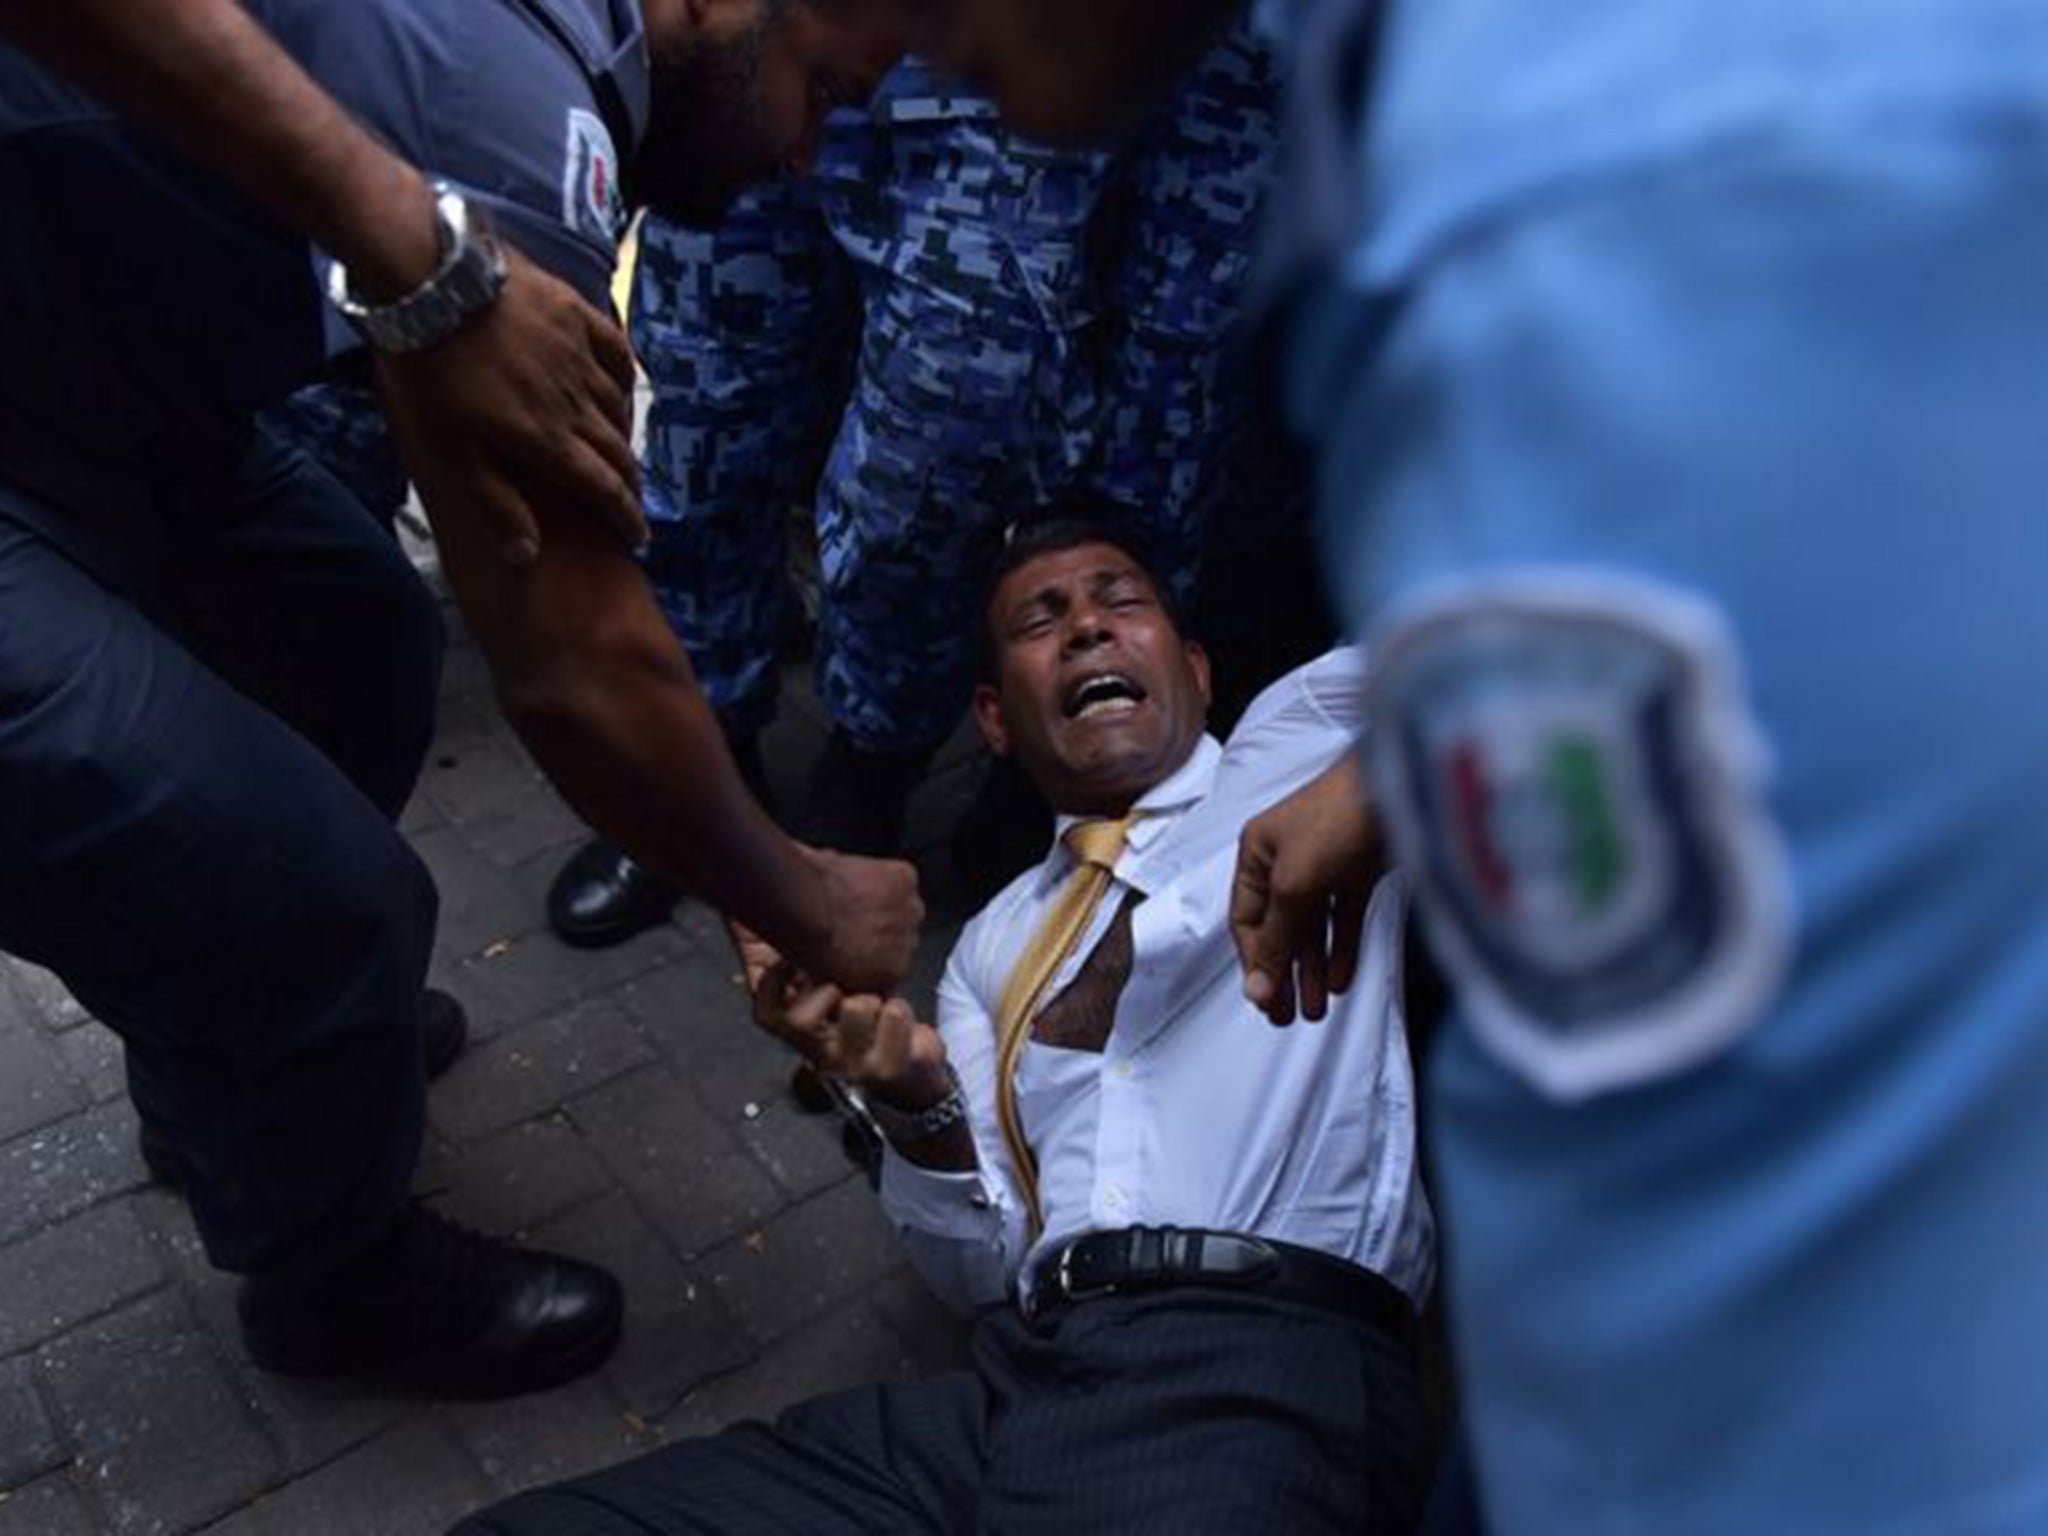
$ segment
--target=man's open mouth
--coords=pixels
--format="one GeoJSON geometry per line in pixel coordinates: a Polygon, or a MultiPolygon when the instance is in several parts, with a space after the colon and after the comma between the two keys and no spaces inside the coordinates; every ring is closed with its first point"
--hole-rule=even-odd
{"type": "Polygon", "coordinates": [[[1127,675],[1116,672],[1104,672],[1083,678],[1068,688],[1062,700],[1064,715],[1071,720],[1090,719],[1130,713],[1147,697],[1145,689],[1127,675]]]}

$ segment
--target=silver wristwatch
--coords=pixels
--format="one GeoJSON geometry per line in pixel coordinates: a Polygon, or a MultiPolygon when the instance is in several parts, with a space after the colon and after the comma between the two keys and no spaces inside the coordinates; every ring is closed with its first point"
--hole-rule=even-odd
{"type": "Polygon", "coordinates": [[[389,304],[367,304],[353,294],[346,268],[337,261],[330,271],[329,297],[334,305],[371,346],[383,352],[402,353],[427,349],[451,335],[471,317],[496,301],[507,281],[507,262],[485,213],[443,182],[432,183],[441,258],[437,271],[418,288],[389,304]]]}
{"type": "Polygon", "coordinates": [[[956,1076],[949,1064],[946,1070],[950,1085],[948,1093],[936,1103],[921,1110],[907,1111],[888,1105],[870,1091],[862,1094],[864,1107],[886,1139],[895,1147],[908,1147],[933,1138],[965,1119],[967,1111],[966,1102],[956,1076]]]}

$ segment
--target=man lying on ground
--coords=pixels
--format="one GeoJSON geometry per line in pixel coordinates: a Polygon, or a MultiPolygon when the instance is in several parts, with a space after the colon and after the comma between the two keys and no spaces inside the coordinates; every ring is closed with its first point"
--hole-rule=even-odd
{"type": "Polygon", "coordinates": [[[954,1531],[1405,1532],[1413,1528],[1424,1454],[1411,1328],[1433,1273],[1433,1222],[1417,1176],[1399,969],[1403,892],[1391,877],[1373,891],[1359,950],[1334,957],[1342,992],[1323,1027],[1267,1030],[1243,995],[1228,923],[1232,873],[1245,818],[1324,771],[1356,741],[1364,670],[1359,652],[1337,651],[1286,677],[1255,702],[1225,747],[1204,734],[1208,667],[1138,558],[1098,526],[1060,520],[1013,539],[987,610],[990,665],[976,712],[993,750],[1015,757],[1060,813],[1057,845],[968,924],[948,964],[934,1029],[899,999],[845,996],[778,963],[758,983],[756,1016],[820,1068],[862,1087],[889,1137],[880,1194],[915,1263],[943,1298],[979,1316],[972,1368],[929,1381],[883,1383],[801,1404],[771,1427],[748,1423],[498,1507],[461,1527],[464,1536],[549,1533],[954,1531]]]}

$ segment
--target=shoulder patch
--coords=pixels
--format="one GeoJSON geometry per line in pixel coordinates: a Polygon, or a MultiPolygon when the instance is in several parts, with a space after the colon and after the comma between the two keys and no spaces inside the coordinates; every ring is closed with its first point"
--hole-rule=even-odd
{"type": "Polygon", "coordinates": [[[1791,954],[1789,864],[1765,800],[1766,754],[1747,706],[1732,638],[1717,613],[1694,595],[1647,580],[1547,570],[1491,576],[1442,591],[1393,615],[1372,652],[1370,755],[1397,849],[1415,878],[1431,934],[1480,1040],[1544,1094],[1569,1099],[1635,1086],[1695,1065],[1740,1038],[1776,996],[1791,954]]]}
{"type": "Polygon", "coordinates": [[[596,114],[580,107],[568,111],[563,192],[563,221],[568,228],[606,247],[615,247],[626,218],[617,154],[609,131],[596,114]]]}

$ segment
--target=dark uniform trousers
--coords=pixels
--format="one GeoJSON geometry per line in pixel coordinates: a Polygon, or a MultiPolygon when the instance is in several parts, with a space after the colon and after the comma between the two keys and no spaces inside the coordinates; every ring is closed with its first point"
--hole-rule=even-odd
{"type": "Polygon", "coordinates": [[[842,1533],[989,1533],[993,1536],[1284,1536],[1328,1532],[1409,1536],[1419,1518],[1425,1462],[1423,1418],[1409,1350],[1348,1318],[1252,1294],[1185,1289],[1081,1304],[1034,1327],[1006,1308],[986,1314],[975,1330],[972,1369],[923,1382],[885,1382],[814,1400],[765,1425],[748,1424],[665,1448],[606,1472],[521,1496],[460,1524],[454,1536],[838,1536],[842,1533]]]}
{"type": "Polygon", "coordinates": [[[416,1017],[437,907],[431,879],[394,828],[430,740],[443,634],[434,602],[397,547],[341,486],[302,455],[260,434],[208,474],[125,482],[125,497],[58,499],[24,490],[24,475],[0,460],[0,948],[51,968],[126,1044],[130,1090],[140,1116],[186,1157],[194,1213],[213,1262],[241,1272],[316,1270],[365,1244],[403,1199],[418,1152],[423,1100],[416,1017]]]}

